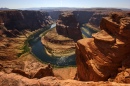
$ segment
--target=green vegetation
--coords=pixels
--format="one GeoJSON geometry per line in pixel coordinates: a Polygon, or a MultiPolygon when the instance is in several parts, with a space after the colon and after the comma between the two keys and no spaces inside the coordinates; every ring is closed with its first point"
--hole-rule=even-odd
{"type": "Polygon", "coordinates": [[[82,34],[83,39],[84,38],[86,38],[88,37],[84,34],[82,34]]]}
{"type": "Polygon", "coordinates": [[[20,57],[22,54],[28,53],[31,53],[31,49],[29,47],[29,43],[28,42],[34,39],[32,38],[35,36],[39,36],[39,34],[46,32],[47,29],[51,27],[49,26],[51,25],[47,26],[38,30],[37,30],[32,34],[29,36],[28,37],[25,41],[23,46],[21,50],[24,50],[16,56],[20,57]]]}
{"type": "Polygon", "coordinates": [[[82,29],[86,34],[90,35],[90,33],[87,29],[86,30],[83,26],[82,29]]]}
{"type": "Polygon", "coordinates": [[[53,68],[63,68],[74,67],[76,68],[78,66],[74,65],[64,66],[60,66],[52,65],[53,68]]]}
{"type": "Polygon", "coordinates": [[[24,43],[24,44],[21,50],[24,50],[16,56],[20,57],[22,54],[27,53],[30,51],[29,45],[27,39],[24,43]]]}

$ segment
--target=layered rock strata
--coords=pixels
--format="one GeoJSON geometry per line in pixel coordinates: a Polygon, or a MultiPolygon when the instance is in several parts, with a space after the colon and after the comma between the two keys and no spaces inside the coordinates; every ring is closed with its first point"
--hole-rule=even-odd
{"type": "Polygon", "coordinates": [[[98,27],[99,29],[100,23],[103,17],[105,17],[109,16],[110,12],[109,11],[107,12],[101,11],[103,12],[97,12],[93,13],[93,14],[90,18],[88,22],[88,24],[93,25],[91,26],[98,27]]]}
{"type": "Polygon", "coordinates": [[[112,21],[114,20],[110,17],[105,17],[107,18],[103,18],[100,25],[101,31],[97,33],[92,35],[94,37],[80,40],[77,43],[76,47],[76,51],[77,59],[76,57],[77,67],[77,75],[79,80],[86,81],[105,81],[109,79],[110,78],[114,78],[118,72],[118,68],[122,67],[123,60],[124,61],[130,57],[130,35],[129,37],[130,31],[130,17],[124,17],[120,18],[120,22],[112,21]]]}
{"type": "Polygon", "coordinates": [[[15,10],[11,10],[9,11],[0,11],[0,23],[3,23],[8,30],[12,30],[16,29],[19,30],[28,29],[33,30],[43,27],[48,24],[51,24],[52,22],[50,17],[47,12],[33,11],[27,11],[15,10]]]}
{"type": "Polygon", "coordinates": [[[51,77],[50,75],[50,77],[46,77],[39,79],[29,79],[25,77],[17,75],[18,74],[15,74],[11,73],[13,74],[8,74],[0,73],[0,86],[21,86],[19,85],[24,86],[129,86],[130,84],[117,83],[113,82],[84,82],[73,80],[59,80],[55,77],[51,77]]]}
{"type": "Polygon", "coordinates": [[[59,35],[64,35],[62,36],[68,37],[76,41],[82,38],[81,32],[80,29],[79,24],[76,19],[73,13],[69,12],[66,12],[62,13],[59,17],[59,18],[56,23],[56,30],[59,35]]]}
{"type": "Polygon", "coordinates": [[[52,29],[52,30],[48,32],[45,36],[42,37],[41,41],[44,46],[46,49],[47,54],[51,56],[55,56],[59,57],[64,56],[68,56],[74,54],[75,48],[75,42],[71,39],[67,37],[65,37],[61,35],[57,34],[56,29],[52,29]]]}

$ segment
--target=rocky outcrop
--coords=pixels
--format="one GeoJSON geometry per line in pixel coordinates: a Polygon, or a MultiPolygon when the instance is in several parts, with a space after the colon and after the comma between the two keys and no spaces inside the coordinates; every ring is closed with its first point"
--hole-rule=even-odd
{"type": "Polygon", "coordinates": [[[44,77],[47,76],[54,76],[54,74],[52,70],[52,67],[50,65],[49,63],[49,65],[43,68],[39,68],[37,72],[34,74],[32,78],[39,78],[39,79],[44,77]]]}
{"type": "MultiPolygon", "coordinates": [[[[77,75],[79,80],[88,81],[105,81],[109,79],[110,78],[114,78],[119,71],[117,69],[123,66],[122,63],[127,60],[130,56],[130,35],[129,37],[130,31],[130,17],[126,17],[120,18],[120,22],[117,22],[113,21],[113,19],[109,17],[105,17],[107,18],[103,18],[100,25],[101,31],[97,33],[92,35],[94,37],[80,40],[77,43],[76,48],[76,52],[77,58],[76,56],[77,68],[77,75]]],[[[129,61],[125,62],[128,63],[128,62],[129,61]]]]}
{"type": "Polygon", "coordinates": [[[17,75],[18,74],[12,74],[14,73],[10,74],[5,74],[0,72],[0,77],[1,75],[0,80],[0,86],[21,86],[19,85],[24,86],[119,86],[117,85],[122,86],[128,86],[129,84],[118,83],[112,82],[91,82],[93,81],[89,82],[84,82],[73,80],[59,80],[55,77],[51,77],[50,75],[50,77],[46,77],[39,79],[29,79],[25,77],[17,75]]]}
{"type": "Polygon", "coordinates": [[[21,33],[16,29],[12,30],[7,30],[7,28],[2,24],[0,24],[0,36],[3,37],[4,37],[4,35],[7,37],[18,37],[16,36],[23,34],[21,33]]]}
{"type": "Polygon", "coordinates": [[[130,83],[130,69],[129,68],[125,70],[120,73],[119,72],[114,80],[114,82],[123,83],[130,83]]]}
{"type": "Polygon", "coordinates": [[[47,12],[33,11],[27,11],[15,10],[12,10],[8,11],[0,11],[0,23],[3,23],[8,30],[12,30],[16,29],[19,30],[28,29],[33,30],[43,27],[48,24],[51,24],[52,22],[50,19],[50,18],[47,12]]]}
{"type": "Polygon", "coordinates": [[[34,73],[26,73],[25,71],[18,69],[14,69],[10,72],[15,73],[28,78],[38,78],[38,79],[42,78],[46,76],[54,76],[51,66],[47,65],[49,66],[42,67],[44,68],[40,68],[34,73]]]}
{"type": "Polygon", "coordinates": [[[31,55],[27,55],[27,56],[22,57],[16,60],[8,61],[0,61],[0,72],[2,72],[6,74],[10,74],[14,73],[20,76],[25,77],[31,79],[35,78],[39,79],[47,76],[54,76],[54,74],[52,68],[50,64],[46,65],[41,63],[37,60],[31,55]],[[26,60],[23,60],[24,59],[26,60]]]}
{"type": "MultiPolygon", "coordinates": [[[[103,85],[108,86],[106,85],[115,86],[119,86],[117,85],[124,86],[128,86],[129,84],[118,83],[114,82],[94,82],[92,81],[88,82],[84,82],[73,80],[68,79],[66,80],[62,80],[57,77],[58,76],[48,75],[51,74],[47,71],[51,70],[50,71],[52,70],[50,65],[48,65],[46,66],[45,64],[41,63],[37,60],[33,56],[29,54],[30,55],[23,56],[16,60],[10,61],[0,61],[0,86],[21,86],[19,85],[24,86],[60,86],[58,85],[63,86],[95,86],[100,85],[105,86],[103,85]],[[44,77],[43,75],[42,77],[40,76],[45,74],[48,74],[44,77]],[[35,76],[37,77],[32,77],[35,76]],[[43,71],[45,72],[42,72],[43,71]]],[[[69,74],[67,76],[71,73],[65,73],[66,72],[62,70],[60,72],[56,72],[64,75],[65,76],[67,75],[65,74],[69,74]]],[[[69,70],[69,71],[67,70],[65,71],[72,72],[73,74],[73,72],[69,70]]],[[[58,70],[60,70],[59,68],[58,70]]],[[[57,68],[56,69],[57,71],[57,68]]],[[[127,74],[126,75],[127,77],[127,74]]]]}
{"type": "Polygon", "coordinates": [[[57,33],[66,37],[68,37],[76,41],[82,38],[82,34],[80,30],[79,24],[76,19],[74,15],[72,14],[74,13],[69,12],[66,12],[62,13],[59,17],[59,18],[56,23],[56,29],[57,33]]]}

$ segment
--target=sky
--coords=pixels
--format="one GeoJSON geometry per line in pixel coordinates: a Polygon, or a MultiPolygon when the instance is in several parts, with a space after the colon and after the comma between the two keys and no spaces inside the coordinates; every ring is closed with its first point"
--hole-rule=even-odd
{"type": "Polygon", "coordinates": [[[0,7],[6,7],[11,9],[26,8],[41,7],[74,7],[89,8],[100,7],[105,8],[103,7],[107,8],[111,7],[112,8],[130,8],[130,0],[0,0],[0,7]]]}

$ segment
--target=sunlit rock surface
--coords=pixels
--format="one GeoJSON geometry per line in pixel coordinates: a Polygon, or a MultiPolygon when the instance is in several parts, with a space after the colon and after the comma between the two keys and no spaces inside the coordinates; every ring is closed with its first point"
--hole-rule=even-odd
{"type": "Polygon", "coordinates": [[[111,17],[105,17],[107,18],[103,18],[100,25],[101,31],[97,33],[92,35],[94,37],[80,40],[77,43],[76,48],[76,52],[77,58],[76,56],[77,66],[77,75],[79,80],[86,81],[105,81],[109,79],[110,78],[114,78],[119,71],[118,72],[118,68],[121,68],[123,65],[123,61],[129,62],[129,60],[125,61],[130,57],[130,35],[129,37],[130,31],[130,17],[124,17],[120,18],[119,22],[113,21],[113,18],[111,17]]]}
{"type": "Polygon", "coordinates": [[[29,79],[25,77],[16,75],[17,74],[8,74],[0,73],[0,83],[1,81],[0,85],[3,86],[21,86],[19,85],[24,86],[126,86],[130,85],[128,83],[127,85],[122,83],[108,82],[84,82],[73,80],[59,80],[55,77],[46,77],[39,79],[29,79]]]}
{"type": "Polygon", "coordinates": [[[69,12],[66,12],[62,13],[59,17],[59,18],[56,23],[56,30],[59,35],[64,35],[62,36],[68,37],[76,41],[82,38],[82,35],[80,29],[79,24],[76,19],[73,13],[69,12]]]}

